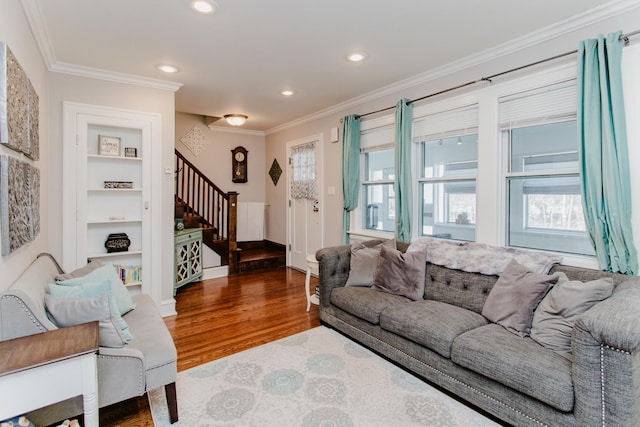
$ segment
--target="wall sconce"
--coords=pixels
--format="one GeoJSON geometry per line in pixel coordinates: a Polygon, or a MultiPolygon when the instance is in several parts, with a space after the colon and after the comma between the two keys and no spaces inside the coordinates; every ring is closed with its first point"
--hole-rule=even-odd
{"type": "Polygon", "coordinates": [[[241,126],[245,123],[248,118],[248,116],[247,115],[237,114],[228,114],[223,116],[227,123],[233,126],[241,126]]]}

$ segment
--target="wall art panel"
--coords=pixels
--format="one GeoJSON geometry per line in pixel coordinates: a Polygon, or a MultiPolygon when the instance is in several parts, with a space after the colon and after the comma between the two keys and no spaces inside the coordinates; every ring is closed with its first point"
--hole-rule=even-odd
{"type": "Polygon", "coordinates": [[[0,158],[0,232],[1,252],[3,256],[7,255],[36,238],[40,230],[39,200],[40,196],[40,179],[39,170],[35,167],[14,157],[3,155],[0,158]]]}

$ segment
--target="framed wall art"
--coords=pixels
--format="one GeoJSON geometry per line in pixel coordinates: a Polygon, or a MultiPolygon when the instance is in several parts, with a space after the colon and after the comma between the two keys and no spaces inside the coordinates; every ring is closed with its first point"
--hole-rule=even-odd
{"type": "Polygon", "coordinates": [[[120,138],[118,137],[99,135],[98,140],[98,154],[104,156],[120,156],[120,138]]]}

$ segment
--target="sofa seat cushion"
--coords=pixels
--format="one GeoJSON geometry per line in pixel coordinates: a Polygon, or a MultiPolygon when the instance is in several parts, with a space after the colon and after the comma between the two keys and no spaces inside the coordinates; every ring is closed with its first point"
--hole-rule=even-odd
{"type": "Polygon", "coordinates": [[[459,307],[437,301],[423,300],[402,305],[389,307],[380,314],[380,327],[422,345],[434,351],[447,358],[451,358],[451,350],[454,339],[460,334],[488,324],[487,320],[479,314],[459,307]]]}
{"type": "Polygon", "coordinates": [[[331,295],[331,303],[350,314],[376,325],[380,323],[380,313],[391,306],[408,304],[410,300],[402,296],[394,295],[363,287],[340,287],[332,290],[331,295]]]}
{"type": "Polygon", "coordinates": [[[175,381],[177,353],[173,340],[155,304],[149,295],[143,294],[133,297],[137,307],[124,316],[129,325],[135,337],[145,337],[139,339],[135,338],[127,344],[127,348],[139,350],[144,356],[144,367],[147,372],[147,388],[151,389],[175,381]]]}
{"type": "Polygon", "coordinates": [[[520,337],[495,324],[490,324],[462,334],[454,340],[451,356],[453,362],[543,402],[561,411],[570,412],[574,405],[574,393],[571,372],[571,362],[553,351],[546,349],[528,337],[520,337]]]}

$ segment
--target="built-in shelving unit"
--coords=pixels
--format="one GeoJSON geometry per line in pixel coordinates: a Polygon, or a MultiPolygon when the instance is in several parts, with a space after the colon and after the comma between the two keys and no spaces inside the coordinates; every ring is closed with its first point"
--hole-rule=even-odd
{"type": "Polygon", "coordinates": [[[65,217],[63,221],[63,234],[66,238],[63,247],[63,265],[66,270],[75,269],[94,259],[133,269],[139,266],[135,277],[142,280],[131,280],[127,285],[132,293],[154,293],[152,286],[154,250],[151,233],[151,183],[150,148],[159,134],[160,119],[158,115],[69,103],[64,104],[65,115],[64,194],[65,217]],[[120,252],[108,252],[104,244],[109,235],[115,233],[125,233],[131,242],[128,250],[120,252]],[[111,142],[119,140],[119,148],[109,156],[99,150],[99,138],[107,136],[111,142]],[[124,182],[129,188],[107,188],[107,182],[124,182]],[[135,157],[125,156],[125,148],[135,149],[135,157]]]}

